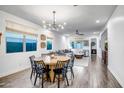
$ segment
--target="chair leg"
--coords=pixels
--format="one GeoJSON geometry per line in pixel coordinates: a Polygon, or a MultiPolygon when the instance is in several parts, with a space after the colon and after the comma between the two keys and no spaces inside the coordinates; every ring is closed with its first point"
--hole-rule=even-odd
{"type": "Polygon", "coordinates": [[[49,71],[48,73],[49,67],[49,65],[46,65],[46,70],[47,68],[46,76],[48,82],[49,76],[49,71]]]}
{"type": "Polygon", "coordinates": [[[62,78],[64,81],[65,76],[66,75],[62,74],[62,78]]]}
{"type": "Polygon", "coordinates": [[[60,75],[58,73],[58,88],[60,88],[60,75]]]}
{"type": "Polygon", "coordinates": [[[48,73],[46,73],[46,78],[48,82],[48,77],[49,79],[48,73]]]}
{"type": "Polygon", "coordinates": [[[33,69],[31,72],[30,79],[32,79],[33,71],[33,69]]]}
{"type": "Polygon", "coordinates": [[[67,74],[65,74],[65,77],[67,82],[67,86],[69,86],[68,77],[67,79],[67,74]]]}
{"type": "Polygon", "coordinates": [[[51,82],[50,76],[48,71],[46,74],[47,82],[49,80],[51,82]]]}
{"type": "Polygon", "coordinates": [[[53,84],[55,81],[56,73],[55,75],[54,73],[53,84]]]}
{"type": "Polygon", "coordinates": [[[38,75],[37,73],[36,75],[34,85],[35,87],[37,79],[38,75]]]}
{"type": "Polygon", "coordinates": [[[44,74],[42,74],[42,89],[44,86],[43,87],[44,80],[44,74]]]}
{"type": "Polygon", "coordinates": [[[51,83],[51,81],[50,74],[48,72],[48,77],[51,83]]]}
{"type": "Polygon", "coordinates": [[[33,73],[35,77],[35,72],[36,74],[35,69],[33,72],[33,73]]]}
{"type": "Polygon", "coordinates": [[[71,68],[71,72],[73,76],[74,79],[74,74],[72,66],[71,68]]]}

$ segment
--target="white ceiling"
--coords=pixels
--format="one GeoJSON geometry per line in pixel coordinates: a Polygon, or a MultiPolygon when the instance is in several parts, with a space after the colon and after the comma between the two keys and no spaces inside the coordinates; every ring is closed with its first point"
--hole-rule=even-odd
{"type": "Polygon", "coordinates": [[[75,7],[72,5],[48,5],[19,5],[1,5],[0,8],[0,10],[5,11],[7,12],[15,15],[28,20],[39,25],[42,25],[42,20],[48,21],[51,22],[53,17],[52,15],[52,11],[55,10],[56,12],[56,19],[58,23],[61,23],[66,22],[67,24],[64,30],[60,30],[60,33],[68,34],[73,33],[75,33],[75,30],[78,29],[80,33],[89,34],[97,31],[101,31],[104,27],[109,18],[112,14],[116,7],[117,6],[111,5],[80,5],[75,7]],[[100,20],[100,23],[96,23],[96,20],[100,20]]]}

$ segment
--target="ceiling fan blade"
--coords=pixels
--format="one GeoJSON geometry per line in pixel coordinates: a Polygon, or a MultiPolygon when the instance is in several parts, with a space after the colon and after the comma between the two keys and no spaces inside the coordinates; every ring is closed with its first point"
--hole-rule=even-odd
{"type": "Polygon", "coordinates": [[[79,33],[78,29],[76,29],[76,33],[74,34],[79,35],[85,35],[83,33],[79,33]]]}
{"type": "Polygon", "coordinates": [[[80,35],[85,35],[83,34],[77,34],[80,35]]]}

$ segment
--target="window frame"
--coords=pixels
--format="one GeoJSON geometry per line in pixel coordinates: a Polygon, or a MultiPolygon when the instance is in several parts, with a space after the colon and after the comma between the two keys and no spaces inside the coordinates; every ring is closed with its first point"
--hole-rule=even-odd
{"type": "Polygon", "coordinates": [[[7,44],[7,38],[6,33],[13,33],[22,34],[23,37],[22,38],[23,48],[22,46],[23,50],[22,48],[23,51],[19,52],[15,52],[7,53],[7,45],[5,45],[5,53],[8,54],[20,53],[27,52],[33,52],[37,51],[37,46],[38,44],[37,37],[34,33],[34,35],[32,34],[28,34],[21,32],[20,32],[16,31],[18,32],[14,31],[7,30],[5,33],[5,44],[7,44]],[[26,35],[30,35],[36,37],[36,50],[34,51],[26,51],[26,35]]]}
{"type": "MultiPolygon", "coordinates": [[[[35,40],[36,38],[36,50],[28,51],[27,51],[26,46],[27,41],[26,43],[26,36],[29,34],[25,34],[24,37],[24,39],[25,43],[24,41],[25,45],[24,48],[25,46],[25,52],[31,52],[37,51],[37,46],[38,42],[36,37],[35,40]]],[[[30,34],[30,36],[31,36],[31,35],[30,34]]],[[[32,34],[32,36],[33,36],[33,35],[32,34]]]]}
{"type": "Polygon", "coordinates": [[[47,36],[46,45],[46,50],[50,51],[53,50],[53,38],[48,37],[47,36]],[[47,41],[50,40],[51,40],[51,42],[52,46],[51,44],[52,48],[50,49],[48,49],[47,44],[48,46],[48,42],[47,41]]]}

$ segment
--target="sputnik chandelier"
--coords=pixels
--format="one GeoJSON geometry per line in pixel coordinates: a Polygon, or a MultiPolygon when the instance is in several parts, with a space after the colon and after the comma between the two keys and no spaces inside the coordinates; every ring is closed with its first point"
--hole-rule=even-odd
{"type": "Polygon", "coordinates": [[[57,24],[56,21],[56,11],[53,11],[53,19],[52,23],[49,23],[45,21],[42,21],[43,25],[43,28],[46,29],[50,30],[53,31],[51,30],[55,31],[59,31],[60,29],[64,29],[64,27],[66,24],[66,22],[65,22],[62,24],[57,24]]]}

